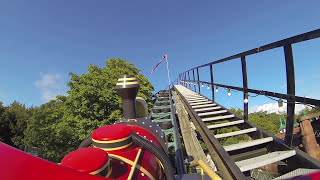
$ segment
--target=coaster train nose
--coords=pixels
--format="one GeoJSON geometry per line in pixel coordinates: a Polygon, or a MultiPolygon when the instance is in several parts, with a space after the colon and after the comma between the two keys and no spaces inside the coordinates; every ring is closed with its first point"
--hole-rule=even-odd
{"type": "Polygon", "coordinates": [[[166,178],[167,180],[174,179],[174,170],[168,156],[164,138],[164,134],[159,126],[146,117],[137,118],[136,103],[136,97],[140,87],[139,83],[134,75],[129,75],[125,76],[120,76],[115,88],[119,96],[122,97],[124,118],[119,120],[113,125],[104,126],[94,130],[92,134],[81,143],[78,150],[72,152],[63,158],[61,165],[74,169],[78,171],[95,175],[101,176],[112,179],[147,179],[158,180],[166,178]]]}

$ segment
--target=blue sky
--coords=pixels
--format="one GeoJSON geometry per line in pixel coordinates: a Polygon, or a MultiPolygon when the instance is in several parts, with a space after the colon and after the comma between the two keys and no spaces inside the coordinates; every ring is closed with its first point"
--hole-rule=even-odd
{"type": "MultiPolygon", "coordinates": [[[[104,66],[104,61],[112,57],[119,57],[135,64],[154,86],[156,91],[163,89],[167,86],[166,64],[162,63],[150,77],[149,73],[164,54],[168,52],[168,57],[172,80],[176,79],[180,73],[194,66],[206,63],[272,42],[320,28],[320,1],[316,0],[305,1],[291,0],[247,1],[141,1],[120,1],[102,0],[87,1],[79,0],[31,1],[1,0],[0,5],[0,83],[0,101],[7,105],[16,100],[27,105],[39,105],[46,102],[57,94],[64,94],[68,88],[65,83],[70,79],[68,72],[80,74],[87,73],[88,64],[96,64],[100,67],[104,66]]],[[[257,55],[247,57],[249,87],[286,93],[283,49],[276,49],[257,55]]],[[[316,68],[320,66],[320,39],[298,44],[293,46],[296,69],[297,95],[320,98],[318,91],[319,87],[315,82],[320,82],[319,72],[316,68]]],[[[241,68],[239,59],[214,67],[216,82],[233,85],[241,85],[241,68]]],[[[242,94],[234,92],[229,98],[221,88],[216,100],[228,107],[242,107],[242,94]]],[[[273,102],[266,98],[258,97],[249,102],[251,107],[273,102]]],[[[205,75],[208,71],[200,68],[200,76],[205,75]]]]}

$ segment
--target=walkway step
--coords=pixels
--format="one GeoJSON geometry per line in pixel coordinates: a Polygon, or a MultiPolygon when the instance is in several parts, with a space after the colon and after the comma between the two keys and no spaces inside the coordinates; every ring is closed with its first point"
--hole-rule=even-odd
{"type": "Polygon", "coordinates": [[[202,100],[208,100],[205,98],[186,98],[187,101],[191,101],[202,100]]]}
{"type": "Polygon", "coordinates": [[[228,151],[232,151],[242,149],[249,147],[250,147],[266,143],[273,141],[273,138],[272,137],[269,137],[265,138],[253,140],[246,142],[230,145],[228,146],[224,146],[224,148],[228,153],[228,151]]]}
{"type": "Polygon", "coordinates": [[[202,121],[206,122],[207,121],[216,121],[223,120],[235,117],[234,114],[232,114],[230,115],[218,116],[216,117],[202,118],[202,121]]]}
{"type": "Polygon", "coordinates": [[[191,103],[190,104],[191,106],[200,105],[212,103],[211,101],[207,101],[205,102],[191,103]]]}
{"type": "Polygon", "coordinates": [[[210,104],[200,105],[192,106],[193,110],[194,109],[208,107],[212,107],[217,105],[214,103],[210,104]]]}
{"type": "Polygon", "coordinates": [[[197,109],[195,109],[195,112],[200,112],[214,110],[221,109],[221,107],[219,106],[215,106],[217,107],[212,107],[197,109]]]}
{"type": "Polygon", "coordinates": [[[212,125],[207,126],[209,130],[210,129],[213,129],[226,127],[239,124],[244,123],[244,120],[239,120],[235,121],[224,123],[212,125]]]}
{"type": "Polygon", "coordinates": [[[215,138],[219,139],[220,138],[224,138],[228,137],[235,136],[243,134],[246,134],[252,132],[254,132],[258,129],[254,128],[248,128],[250,129],[246,129],[238,131],[227,133],[226,133],[215,135],[215,138]]]}
{"type": "Polygon", "coordinates": [[[192,92],[180,92],[185,96],[201,96],[199,94],[192,92]]]}
{"type": "Polygon", "coordinates": [[[297,153],[296,152],[295,150],[290,150],[286,151],[277,151],[260,156],[253,158],[248,159],[236,162],[236,164],[240,169],[243,172],[254,169],[259,167],[283,160],[293,156],[297,153]]]}
{"type": "Polygon", "coordinates": [[[210,101],[207,99],[202,99],[200,100],[188,100],[189,103],[193,103],[202,102],[210,101]]]}
{"type": "Polygon", "coordinates": [[[189,99],[192,98],[190,99],[195,98],[200,98],[204,99],[206,98],[200,95],[188,95],[183,97],[187,98],[185,99],[189,99]]]}
{"type": "Polygon", "coordinates": [[[185,95],[183,96],[187,99],[194,98],[205,98],[199,95],[185,95]]]}
{"type": "Polygon", "coordinates": [[[228,111],[226,110],[218,110],[220,111],[215,111],[202,113],[198,113],[198,116],[202,117],[201,116],[215,115],[225,113],[228,111]]]}

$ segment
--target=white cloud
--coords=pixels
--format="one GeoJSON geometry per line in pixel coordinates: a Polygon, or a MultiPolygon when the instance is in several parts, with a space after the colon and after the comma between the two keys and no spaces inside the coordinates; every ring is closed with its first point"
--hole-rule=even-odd
{"type": "Polygon", "coordinates": [[[255,106],[251,108],[249,105],[249,114],[252,113],[263,111],[267,111],[267,113],[270,113],[277,112],[279,108],[278,107],[278,103],[271,103],[267,104],[264,104],[259,106],[255,106]]]}
{"type": "MultiPolygon", "coordinates": [[[[279,113],[279,108],[278,103],[271,103],[267,104],[264,104],[259,106],[255,106],[251,108],[249,106],[249,114],[252,113],[263,111],[267,111],[267,113],[279,113]]],[[[295,107],[295,113],[298,114],[303,110],[306,108],[306,106],[302,104],[296,104],[295,107]]],[[[283,109],[286,114],[287,111],[287,104],[285,103],[283,103],[283,109]]],[[[310,107],[307,107],[308,108],[310,109],[310,107]]]]}
{"type": "Polygon", "coordinates": [[[41,75],[40,73],[41,79],[36,81],[35,84],[37,87],[42,88],[52,88],[57,89],[61,88],[61,87],[58,81],[62,79],[62,78],[61,74],[45,74],[41,73],[41,75]]]}
{"type": "Polygon", "coordinates": [[[64,95],[65,93],[65,89],[66,83],[64,79],[64,76],[58,73],[54,74],[46,74],[40,73],[40,80],[38,80],[34,83],[36,87],[41,89],[41,97],[44,102],[47,102],[56,98],[57,95],[64,95]]]}

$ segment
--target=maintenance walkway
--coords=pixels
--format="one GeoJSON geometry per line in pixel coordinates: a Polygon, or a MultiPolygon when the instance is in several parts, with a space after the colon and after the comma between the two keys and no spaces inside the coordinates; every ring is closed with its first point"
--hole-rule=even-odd
{"type": "Polygon", "coordinates": [[[282,176],[284,178],[292,177],[316,171],[320,168],[320,163],[302,151],[294,147],[287,146],[282,140],[230,111],[224,107],[202,95],[187,88],[181,85],[175,85],[174,89],[182,100],[188,112],[201,136],[208,148],[214,162],[217,166],[219,174],[225,179],[240,179],[253,178],[252,173],[257,172],[257,168],[264,170],[273,169],[277,169],[277,172],[268,173],[269,178],[282,176]],[[220,145],[223,139],[241,135],[247,135],[247,141],[225,146],[220,145]],[[235,127],[236,131],[222,133],[218,129],[235,127]]]}

